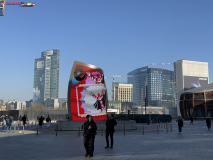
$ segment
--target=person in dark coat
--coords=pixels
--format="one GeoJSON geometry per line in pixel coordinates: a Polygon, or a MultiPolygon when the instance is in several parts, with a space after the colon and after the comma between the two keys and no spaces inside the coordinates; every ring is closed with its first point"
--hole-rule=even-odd
{"type": "Polygon", "coordinates": [[[191,123],[189,123],[193,125],[193,117],[192,116],[190,117],[191,123]]]}
{"type": "Polygon", "coordinates": [[[39,124],[40,128],[42,128],[44,117],[42,115],[39,119],[39,124]]]}
{"type": "Polygon", "coordinates": [[[180,116],[178,122],[179,132],[183,131],[182,130],[183,125],[183,121],[180,116]]]}
{"type": "Polygon", "coordinates": [[[23,124],[25,128],[26,121],[27,119],[24,113],[24,116],[22,118],[23,124]]]}
{"type": "Polygon", "coordinates": [[[211,127],[211,122],[209,118],[206,119],[206,123],[207,125],[209,131],[211,127]]]}
{"type": "Polygon", "coordinates": [[[85,157],[90,156],[88,157],[93,157],[94,147],[94,142],[95,136],[97,133],[96,134],[97,127],[95,121],[94,121],[92,116],[89,116],[89,121],[85,123],[83,137],[84,135],[84,145],[86,152],[86,153],[85,157]]]}
{"type": "Polygon", "coordinates": [[[106,121],[106,140],[107,146],[104,148],[109,148],[109,136],[110,136],[111,142],[111,147],[110,148],[113,148],[113,135],[115,131],[114,128],[115,125],[117,125],[117,123],[115,119],[111,116],[111,113],[110,115],[109,113],[108,118],[106,121]]]}

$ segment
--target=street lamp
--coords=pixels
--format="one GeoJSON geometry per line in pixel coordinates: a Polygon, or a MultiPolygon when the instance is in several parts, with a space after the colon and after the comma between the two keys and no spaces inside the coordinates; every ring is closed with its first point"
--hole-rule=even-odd
{"type": "Polygon", "coordinates": [[[145,80],[145,116],[146,114],[146,88],[147,90],[146,85],[146,77],[145,80]]]}

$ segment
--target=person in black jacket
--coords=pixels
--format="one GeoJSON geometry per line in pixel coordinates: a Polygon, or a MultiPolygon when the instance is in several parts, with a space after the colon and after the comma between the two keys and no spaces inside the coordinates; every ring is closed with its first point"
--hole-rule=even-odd
{"type": "Polygon", "coordinates": [[[42,128],[44,117],[42,115],[39,119],[39,124],[40,128],[42,128]]]}
{"type": "Polygon", "coordinates": [[[183,131],[182,130],[183,125],[183,121],[180,116],[178,122],[179,132],[183,131]]]}
{"type": "Polygon", "coordinates": [[[27,119],[24,113],[24,116],[22,118],[23,124],[25,128],[26,121],[27,119]]]}
{"type": "Polygon", "coordinates": [[[114,128],[115,125],[117,125],[117,123],[115,119],[111,116],[111,113],[110,115],[109,113],[108,118],[106,121],[106,140],[107,146],[104,148],[109,148],[109,143],[109,139],[108,139],[110,135],[111,143],[111,147],[110,148],[113,148],[113,135],[115,131],[114,128]]]}
{"type": "Polygon", "coordinates": [[[207,125],[209,131],[211,127],[211,122],[209,118],[206,119],[206,123],[207,125]]]}
{"type": "Polygon", "coordinates": [[[86,152],[86,153],[85,157],[90,156],[88,157],[93,157],[94,147],[94,141],[96,133],[97,127],[95,121],[94,121],[92,116],[89,116],[89,121],[86,122],[84,126],[84,134],[83,132],[84,140],[84,145],[86,152]]]}

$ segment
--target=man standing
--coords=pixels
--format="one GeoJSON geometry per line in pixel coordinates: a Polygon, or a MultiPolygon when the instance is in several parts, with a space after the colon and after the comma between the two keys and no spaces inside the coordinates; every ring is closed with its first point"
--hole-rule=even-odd
{"type": "Polygon", "coordinates": [[[179,132],[183,131],[182,130],[183,125],[183,121],[180,116],[178,122],[179,132]]]}
{"type": "Polygon", "coordinates": [[[24,113],[24,116],[22,118],[24,129],[25,127],[26,121],[27,119],[24,113]]]}
{"type": "Polygon", "coordinates": [[[47,126],[48,130],[51,122],[51,119],[48,114],[48,117],[46,118],[47,126]]]}
{"type": "Polygon", "coordinates": [[[110,113],[108,116],[108,119],[106,121],[106,140],[107,146],[104,148],[109,148],[109,136],[110,136],[111,142],[111,147],[110,148],[113,148],[113,135],[115,131],[114,128],[115,125],[117,125],[117,123],[113,117],[112,117],[110,113]]]}
{"type": "Polygon", "coordinates": [[[94,121],[92,116],[89,116],[89,122],[85,123],[84,132],[83,137],[84,135],[84,145],[86,152],[86,153],[85,157],[90,156],[88,157],[93,157],[94,147],[94,142],[95,136],[97,133],[96,134],[97,127],[95,121],[94,121]]]}
{"type": "Polygon", "coordinates": [[[11,126],[12,120],[10,116],[9,118],[8,114],[5,118],[7,127],[7,131],[5,132],[9,132],[7,133],[11,132],[11,126]]]}

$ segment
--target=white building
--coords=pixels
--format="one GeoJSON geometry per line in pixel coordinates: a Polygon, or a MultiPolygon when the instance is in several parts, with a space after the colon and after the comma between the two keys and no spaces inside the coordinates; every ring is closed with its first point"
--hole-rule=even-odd
{"type": "Polygon", "coordinates": [[[132,102],[133,98],[133,84],[130,83],[112,82],[112,100],[116,101],[127,102],[132,102]]]}
{"type": "Polygon", "coordinates": [[[6,103],[5,102],[6,108],[6,109],[11,110],[22,110],[26,109],[26,103],[24,102],[19,101],[15,100],[11,101],[10,101],[6,103]]]}
{"type": "Polygon", "coordinates": [[[44,107],[48,107],[59,108],[59,100],[57,99],[56,99],[49,98],[45,99],[44,103],[44,107]]]}
{"type": "Polygon", "coordinates": [[[175,81],[175,85],[176,91],[175,89],[176,99],[176,103],[178,116],[181,116],[179,107],[180,95],[185,91],[196,87],[200,87],[209,84],[209,75],[208,62],[193,61],[187,60],[179,60],[174,63],[174,71],[175,81]]]}

